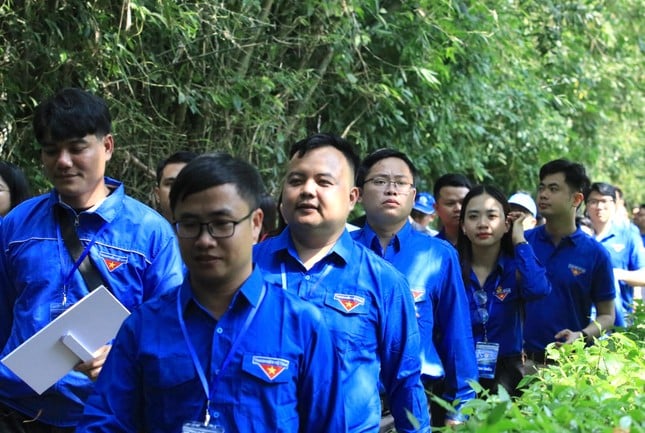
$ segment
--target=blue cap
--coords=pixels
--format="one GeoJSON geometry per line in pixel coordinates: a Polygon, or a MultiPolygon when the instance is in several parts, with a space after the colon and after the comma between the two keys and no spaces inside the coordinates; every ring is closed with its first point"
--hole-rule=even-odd
{"type": "Polygon", "coordinates": [[[428,192],[421,192],[416,194],[415,202],[413,208],[414,209],[425,214],[431,215],[435,213],[434,205],[435,201],[434,197],[428,192]]]}

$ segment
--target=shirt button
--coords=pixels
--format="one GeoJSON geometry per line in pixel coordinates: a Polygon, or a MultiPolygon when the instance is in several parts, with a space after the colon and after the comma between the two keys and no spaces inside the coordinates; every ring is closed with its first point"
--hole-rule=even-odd
{"type": "Polygon", "coordinates": [[[219,412],[214,412],[212,416],[214,417],[212,418],[219,418],[220,414],[219,412]]]}
{"type": "Polygon", "coordinates": [[[309,280],[311,279],[310,275],[307,275],[303,278],[308,281],[309,280]]]}
{"type": "Polygon", "coordinates": [[[222,334],[223,333],[223,329],[220,327],[219,326],[216,330],[216,331],[218,334],[222,334]]]}

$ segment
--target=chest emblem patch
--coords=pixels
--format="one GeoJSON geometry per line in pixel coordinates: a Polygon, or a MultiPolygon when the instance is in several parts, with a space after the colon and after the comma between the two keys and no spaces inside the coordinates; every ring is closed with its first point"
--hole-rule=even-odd
{"type": "Polygon", "coordinates": [[[614,244],[610,247],[617,253],[619,253],[625,249],[627,247],[623,244],[614,244]]]}
{"type": "Polygon", "coordinates": [[[343,294],[334,294],[334,300],[338,301],[347,313],[353,310],[357,307],[365,304],[365,300],[362,296],[343,294]]]}
{"type": "Polygon", "coordinates": [[[422,299],[422,298],[426,291],[424,290],[426,289],[411,289],[411,292],[413,296],[414,301],[416,302],[422,299]]]}
{"type": "Polygon", "coordinates": [[[582,268],[572,264],[569,264],[568,267],[572,274],[577,277],[578,276],[585,273],[586,271],[586,269],[582,268]]]}
{"type": "Polygon", "coordinates": [[[503,288],[502,286],[498,286],[495,291],[493,295],[501,301],[503,301],[511,292],[511,288],[503,288]]]}
{"type": "Polygon", "coordinates": [[[257,365],[270,380],[273,380],[289,367],[289,361],[284,359],[259,356],[252,356],[252,364],[257,365]]]}
{"type": "Polygon", "coordinates": [[[104,257],[102,258],[110,273],[111,272],[112,272],[124,264],[124,262],[104,257]]]}

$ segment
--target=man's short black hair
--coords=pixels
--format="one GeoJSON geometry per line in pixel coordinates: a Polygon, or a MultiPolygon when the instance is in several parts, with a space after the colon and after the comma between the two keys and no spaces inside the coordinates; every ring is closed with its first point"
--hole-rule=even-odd
{"type": "Polygon", "coordinates": [[[539,177],[541,182],[546,176],[559,173],[563,173],[566,183],[572,191],[583,193],[589,189],[590,185],[590,181],[586,174],[586,170],[582,164],[563,159],[556,159],[545,164],[540,168],[539,177]]]}
{"type": "Polygon", "coordinates": [[[603,196],[609,196],[615,201],[617,197],[617,192],[615,187],[610,184],[603,182],[596,182],[591,184],[590,188],[586,191],[585,196],[585,203],[587,203],[589,197],[592,192],[596,192],[603,196]]]}
{"type": "Polygon", "coordinates": [[[443,175],[437,179],[434,185],[433,192],[434,197],[438,200],[440,195],[440,190],[444,187],[464,187],[468,189],[468,190],[472,189],[472,183],[465,175],[456,173],[449,173],[443,175]]]}
{"type": "Polygon", "coordinates": [[[51,144],[72,139],[77,139],[92,134],[102,137],[111,132],[111,118],[107,104],[102,98],[77,88],[66,88],[61,90],[51,98],[38,105],[35,110],[33,120],[33,127],[37,141],[42,145],[51,144]]]}
{"type": "Polygon", "coordinates": [[[250,209],[256,209],[260,206],[262,198],[265,193],[264,183],[257,169],[251,164],[244,160],[232,156],[226,153],[210,153],[199,156],[187,164],[180,172],[171,188],[169,196],[171,209],[174,211],[178,202],[193,194],[201,192],[209,188],[226,184],[234,184],[239,194],[248,204],[250,209]]]}
{"type": "Polygon", "coordinates": [[[165,159],[160,161],[157,166],[156,171],[156,182],[159,187],[161,180],[163,171],[166,166],[170,164],[179,163],[188,163],[200,155],[195,152],[189,151],[177,151],[165,159]]]}
{"type": "Polygon", "coordinates": [[[359,163],[359,158],[355,152],[351,143],[339,136],[328,133],[317,133],[297,142],[290,147],[289,157],[292,158],[296,155],[301,159],[308,151],[325,146],[331,146],[343,153],[350,167],[353,177],[357,170],[359,163]]]}
{"type": "Polygon", "coordinates": [[[405,162],[412,174],[412,182],[415,183],[417,172],[416,168],[406,154],[397,150],[387,148],[383,148],[375,151],[370,154],[361,162],[356,174],[356,185],[362,188],[365,182],[365,178],[371,167],[381,160],[388,158],[398,158],[405,162]]]}

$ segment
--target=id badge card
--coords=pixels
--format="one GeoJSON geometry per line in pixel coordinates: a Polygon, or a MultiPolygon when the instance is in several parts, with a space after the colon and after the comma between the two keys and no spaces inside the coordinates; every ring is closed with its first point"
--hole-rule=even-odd
{"type": "Polygon", "coordinates": [[[489,379],[494,379],[499,349],[499,344],[490,342],[478,342],[476,345],[476,354],[479,377],[489,379]]]}
{"type": "Polygon", "coordinates": [[[204,422],[196,421],[190,421],[183,424],[182,429],[182,433],[225,433],[224,427],[217,425],[213,424],[209,424],[205,425],[204,422]]]}
{"type": "Polygon", "coordinates": [[[56,319],[57,318],[69,308],[69,305],[64,305],[61,303],[53,303],[51,304],[50,305],[50,322],[56,319]]]}

